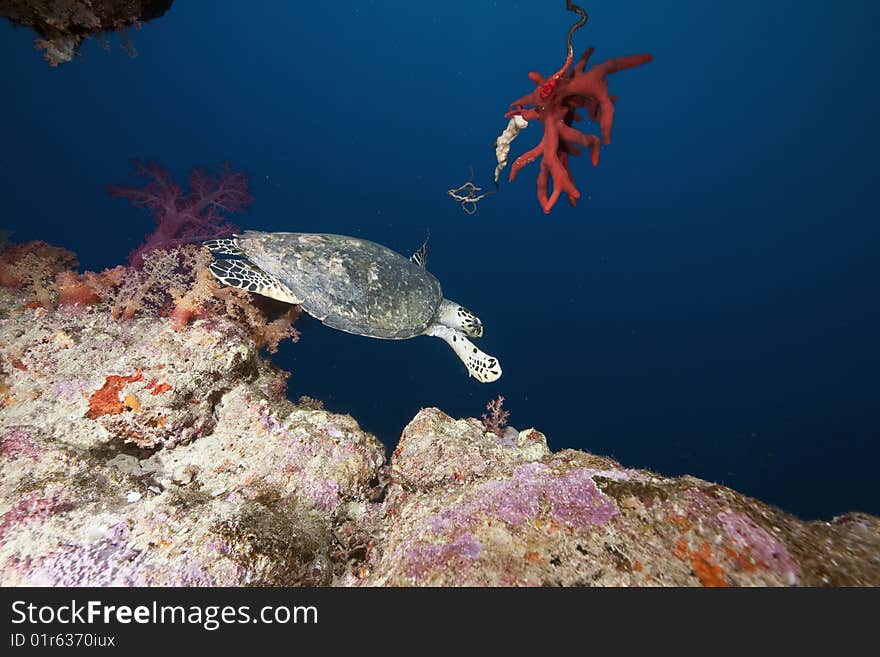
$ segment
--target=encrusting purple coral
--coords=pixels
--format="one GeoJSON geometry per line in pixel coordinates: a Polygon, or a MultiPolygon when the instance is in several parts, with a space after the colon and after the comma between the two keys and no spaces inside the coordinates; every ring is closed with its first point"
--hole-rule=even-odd
{"type": "Polygon", "coordinates": [[[466,568],[470,562],[478,557],[484,548],[472,534],[460,534],[453,542],[440,544],[432,543],[420,543],[407,549],[403,557],[408,575],[414,578],[422,577],[439,567],[446,568],[453,567],[466,568]]]}
{"type": "Polygon", "coordinates": [[[478,487],[464,503],[440,511],[427,522],[428,528],[443,529],[450,527],[465,527],[484,518],[495,518],[512,525],[518,525],[537,516],[543,503],[547,508],[551,517],[576,529],[583,529],[589,526],[608,522],[617,512],[616,504],[597,488],[588,469],[578,469],[562,474],[555,473],[546,465],[539,463],[530,463],[517,467],[509,480],[490,481],[478,487]]]}
{"type": "Polygon", "coordinates": [[[0,455],[12,459],[25,458],[35,461],[38,459],[40,452],[32,433],[27,427],[13,426],[7,429],[0,437],[0,455]]]}
{"type": "MultiPolygon", "coordinates": [[[[140,587],[163,583],[163,573],[156,573],[145,552],[128,545],[130,531],[127,523],[121,522],[108,529],[107,536],[90,545],[70,545],[65,549],[41,559],[33,567],[35,583],[46,586],[113,586],[140,587]]],[[[203,569],[182,554],[175,566],[177,572],[174,576],[175,583],[181,586],[214,586],[215,582],[203,569]]]]}
{"type": "Polygon", "coordinates": [[[592,478],[592,470],[585,468],[573,469],[567,472],[554,472],[552,468],[540,463],[529,463],[516,467],[510,479],[489,481],[478,486],[459,502],[442,509],[429,517],[413,531],[415,538],[401,547],[396,553],[405,565],[406,572],[412,577],[422,577],[432,570],[427,564],[446,568],[454,564],[459,568],[465,568],[483,552],[483,544],[473,532],[481,527],[494,526],[500,521],[512,527],[518,527],[526,523],[541,524],[543,515],[576,531],[607,523],[618,512],[615,503],[598,489],[592,478]]]}
{"type": "Polygon", "coordinates": [[[792,585],[797,584],[797,576],[800,569],[784,545],[742,513],[735,512],[731,510],[724,510],[717,515],[727,535],[740,546],[750,551],[751,555],[767,568],[777,571],[792,585]]]}
{"type": "Polygon", "coordinates": [[[10,533],[20,526],[30,525],[59,513],[71,510],[75,506],[63,496],[59,490],[48,496],[41,491],[34,491],[25,494],[15,503],[13,507],[0,516],[0,541],[4,541],[10,533]]]}

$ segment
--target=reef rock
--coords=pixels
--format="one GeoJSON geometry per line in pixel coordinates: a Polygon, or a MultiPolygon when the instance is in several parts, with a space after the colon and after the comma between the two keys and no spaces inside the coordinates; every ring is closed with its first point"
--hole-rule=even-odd
{"type": "Polygon", "coordinates": [[[481,432],[477,420],[455,420],[434,408],[421,411],[405,430],[392,460],[393,477],[373,532],[380,538],[360,584],[389,585],[717,586],[856,585],[880,584],[880,518],[853,513],[828,522],[805,522],[730,489],[691,477],[667,478],[648,471],[628,469],[612,460],[573,450],[549,453],[543,435],[534,430],[520,431],[516,438],[500,441],[494,434],[481,432]]]}
{"type": "Polygon", "coordinates": [[[1,585],[263,585],[330,584],[333,580],[334,528],[340,505],[372,498],[385,457],[384,447],[348,416],[296,407],[284,398],[284,375],[260,358],[248,333],[226,319],[214,318],[175,332],[169,319],[154,316],[119,322],[101,305],[70,311],[28,307],[26,295],[0,288],[0,581],[1,585]]]}
{"type": "Polygon", "coordinates": [[[382,445],[350,417],[287,401],[285,375],[260,356],[246,330],[224,318],[207,318],[177,332],[162,316],[119,321],[101,304],[71,311],[34,307],[20,291],[0,288],[0,585],[335,585],[340,586],[495,585],[775,586],[880,584],[880,518],[852,513],[827,522],[805,522],[730,489],[691,477],[668,478],[648,471],[626,468],[611,459],[571,450],[552,453],[539,430],[489,432],[475,419],[453,419],[435,407],[422,410],[406,427],[388,465],[382,445]]]}
{"type": "Polygon", "coordinates": [[[14,24],[28,26],[42,37],[36,40],[35,47],[44,52],[44,58],[52,67],[71,61],[78,53],[78,49],[85,38],[119,31],[123,38],[123,44],[132,57],[136,53],[123,32],[126,27],[135,26],[139,28],[142,23],[162,16],[171,6],[174,0],[0,0],[0,17],[5,17],[14,24]]]}

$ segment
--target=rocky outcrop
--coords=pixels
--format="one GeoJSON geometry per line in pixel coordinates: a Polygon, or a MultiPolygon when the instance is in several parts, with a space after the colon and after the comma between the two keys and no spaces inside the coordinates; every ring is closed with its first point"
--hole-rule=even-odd
{"type": "Polygon", "coordinates": [[[259,357],[248,334],[227,320],[213,319],[176,332],[168,319],[152,318],[118,321],[100,307],[68,312],[27,307],[24,297],[3,290],[0,305],[6,311],[0,322],[3,397],[0,415],[0,580],[4,584],[89,585],[231,585],[330,584],[333,580],[334,525],[341,505],[370,499],[386,454],[382,445],[347,416],[297,407],[286,400],[284,375],[259,357]]]}
{"type": "Polygon", "coordinates": [[[424,409],[409,423],[387,465],[383,446],[350,417],[287,401],[285,375],[260,356],[248,332],[225,318],[208,318],[176,332],[168,318],[113,319],[104,305],[58,311],[35,305],[15,290],[0,288],[0,585],[443,585],[633,585],[637,586],[880,585],[880,519],[862,514],[848,514],[829,522],[805,522],[725,487],[691,477],[672,478],[628,468],[608,458],[570,450],[553,453],[538,430],[488,432],[478,419],[452,419],[437,408],[424,409]]]}
{"type": "Polygon", "coordinates": [[[55,66],[71,61],[77,54],[80,45],[85,38],[117,31],[122,35],[124,48],[134,57],[134,49],[125,36],[124,29],[160,17],[171,7],[173,0],[0,0],[0,15],[15,24],[29,27],[42,37],[35,41],[35,47],[43,51],[44,57],[50,65],[55,66]]]}
{"type": "Polygon", "coordinates": [[[437,409],[425,409],[409,424],[392,459],[392,479],[374,533],[382,539],[361,583],[383,585],[439,585],[760,586],[877,584],[880,580],[880,520],[869,515],[851,514],[827,522],[805,522],[730,489],[691,477],[667,478],[648,471],[628,469],[609,459],[577,451],[548,452],[544,436],[535,430],[508,433],[502,438],[484,431],[477,420],[454,420],[437,409]]]}

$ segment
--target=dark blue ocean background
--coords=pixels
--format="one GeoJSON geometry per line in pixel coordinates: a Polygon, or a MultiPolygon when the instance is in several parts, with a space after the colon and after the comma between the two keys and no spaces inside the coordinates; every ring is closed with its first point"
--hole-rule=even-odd
{"type": "MultiPolygon", "coordinates": [[[[876,206],[880,151],[875,34],[880,4],[859,1],[705,0],[585,2],[591,21],[575,37],[576,52],[595,45],[594,61],[650,51],[655,62],[611,77],[612,92],[619,95],[613,141],[594,170],[583,158],[573,163],[575,181],[584,195],[575,209],[563,201],[546,217],[535,200],[535,163],[467,216],[444,192],[466,181],[473,165],[476,184],[489,188],[496,138],[509,102],[532,89],[529,70],[551,74],[565,58],[564,36],[573,19],[561,0],[288,3],[275,0],[179,2],[164,16],[128,33],[138,57],[88,41],[76,61],[52,70],[33,49],[33,32],[0,23],[3,146],[0,150],[0,227],[12,229],[16,240],[41,239],[75,250],[86,269],[120,264],[153,226],[149,214],[104,193],[108,183],[131,183],[131,158],[155,159],[185,182],[188,169],[227,161],[250,174],[255,203],[233,220],[250,229],[347,233],[368,238],[408,254],[431,232],[431,268],[449,297],[475,310],[487,327],[480,346],[500,358],[505,373],[497,384],[477,384],[441,340],[381,341],[347,335],[306,319],[299,344],[285,344],[273,361],[291,372],[290,395],[320,397],[329,409],[350,413],[390,447],[420,407],[437,406],[454,416],[479,416],[487,401],[503,393],[513,426],[544,430],[554,449],[571,447],[613,456],[627,465],[718,481],[808,518],[827,518],[850,509],[880,513],[877,471],[880,440],[880,231],[876,206]]],[[[535,123],[514,143],[514,156],[537,142],[542,129],[535,123]]]]}

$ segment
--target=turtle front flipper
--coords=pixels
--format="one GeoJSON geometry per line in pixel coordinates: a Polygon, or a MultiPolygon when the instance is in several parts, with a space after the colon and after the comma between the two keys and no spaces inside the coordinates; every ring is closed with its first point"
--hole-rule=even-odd
{"type": "Polygon", "coordinates": [[[470,375],[479,381],[485,383],[493,382],[500,378],[502,371],[498,359],[485,353],[475,346],[462,332],[440,324],[432,324],[425,332],[425,334],[444,339],[465,365],[470,375]]]}
{"type": "Polygon", "coordinates": [[[287,303],[294,304],[301,304],[301,300],[297,298],[289,288],[276,278],[266,273],[251,263],[245,260],[220,259],[215,261],[209,265],[210,271],[218,281],[228,286],[238,288],[287,303]]]}
{"type": "Polygon", "coordinates": [[[483,336],[483,326],[481,320],[471,311],[457,303],[444,298],[441,303],[436,316],[436,321],[441,324],[461,332],[470,337],[479,338],[483,336]]]}
{"type": "Polygon", "coordinates": [[[207,247],[214,255],[229,255],[238,256],[243,255],[242,251],[238,247],[234,238],[225,238],[223,239],[214,239],[202,242],[203,246],[207,247]]]}

